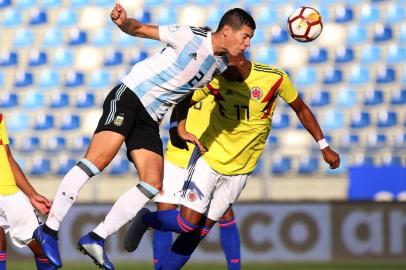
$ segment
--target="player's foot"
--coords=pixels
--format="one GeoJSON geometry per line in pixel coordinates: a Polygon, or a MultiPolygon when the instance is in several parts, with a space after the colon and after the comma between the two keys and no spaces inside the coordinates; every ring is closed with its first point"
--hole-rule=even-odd
{"type": "Polygon", "coordinates": [[[45,232],[43,228],[44,225],[40,225],[34,232],[33,234],[33,238],[37,241],[41,248],[44,254],[44,255],[55,267],[60,268],[62,267],[62,264],[58,247],[58,238],[51,235],[45,232]]]}
{"type": "Polygon", "coordinates": [[[138,246],[141,240],[143,235],[144,235],[148,228],[144,223],[142,219],[142,217],[146,214],[150,213],[151,211],[146,208],[142,208],[133,219],[129,228],[126,233],[125,237],[124,242],[125,249],[129,252],[133,252],[138,246]]]}
{"type": "Polygon", "coordinates": [[[98,240],[93,239],[89,234],[87,234],[80,238],[77,248],[84,254],[87,255],[91,258],[92,258],[95,264],[101,268],[107,270],[114,270],[114,266],[110,261],[107,256],[104,248],[104,244],[105,240],[104,239],[98,240]]]}

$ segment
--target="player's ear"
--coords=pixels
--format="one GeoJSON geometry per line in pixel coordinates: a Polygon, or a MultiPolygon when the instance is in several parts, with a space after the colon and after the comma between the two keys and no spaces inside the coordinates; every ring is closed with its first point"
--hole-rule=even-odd
{"type": "Polygon", "coordinates": [[[231,27],[228,25],[224,25],[223,29],[222,30],[223,37],[227,38],[229,35],[231,31],[231,27]]]}

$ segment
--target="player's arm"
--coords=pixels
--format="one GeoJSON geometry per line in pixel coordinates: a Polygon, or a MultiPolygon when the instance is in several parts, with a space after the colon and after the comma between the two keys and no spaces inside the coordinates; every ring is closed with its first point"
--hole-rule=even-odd
{"type": "MultiPolygon", "coordinates": [[[[189,108],[198,102],[192,99],[191,93],[182,100],[174,107],[173,112],[174,115],[172,119],[176,119],[177,123],[177,128],[176,130],[179,138],[184,141],[190,142],[196,145],[199,149],[200,153],[206,152],[206,150],[197,138],[196,136],[191,133],[187,132],[186,127],[186,120],[189,108]]],[[[182,148],[180,149],[188,149],[187,145],[186,143],[180,144],[182,148]]],[[[171,133],[175,133],[174,129],[171,133]]],[[[172,143],[172,138],[171,141],[172,143]]]]}
{"type": "Polygon", "coordinates": [[[323,133],[315,117],[310,109],[303,101],[298,95],[291,103],[289,103],[290,107],[295,111],[299,119],[308,132],[309,132],[318,143],[320,147],[324,159],[330,166],[330,168],[335,169],[340,166],[340,158],[338,154],[330,148],[324,138],[323,133]]]}
{"type": "Polygon", "coordinates": [[[14,159],[8,145],[5,147],[9,163],[15,179],[16,185],[26,194],[33,206],[39,210],[41,214],[45,214],[49,212],[51,206],[48,200],[43,196],[37,193],[33,186],[29,182],[18,164],[14,159]]]}
{"type": "Polygon", "coordinates": [[[182,139],[179,135],[178,130],[178,126],[176,110],[175,107],[172,111],[170,118],[169,137],[172,144],[174,146],[180,149],[187,149],[188,151],[188,147],[186,141],[182,139]]]}
{"type": "Polygon", "coordinates": [[[159,31],[158,26],[148,25],[144,24],[133,18],[127,18],[127,14],[124,8],[117,2],[110,14],[112,21],[124,32],[130,35],[143,38],[147,38],[156,40],[160,40],[159,31]]]}

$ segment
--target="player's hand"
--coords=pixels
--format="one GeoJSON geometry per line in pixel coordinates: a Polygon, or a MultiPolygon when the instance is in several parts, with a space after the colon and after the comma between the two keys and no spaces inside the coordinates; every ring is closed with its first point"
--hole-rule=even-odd
{"type": "Polygon", "coordinates": [[[49,210],[50,212],[51,205],[47,198],[39,194],[36,194],[31,197],[30,196],[30,201],[33,206],[43,215],[48,214],[49,210]]]}
{"type": "Polygon", "coordinates": [[[187,149],[188,151],[188,147],[187,142],[180,137],[178,131],[176,127],[172,127],[174,128],[169,129],[170,140],[173,146],[174,146],[180,149],[187,149]]]}
{"type": "Polygon", "coordinates": [[[125,9],[118,3],[117,2],[115,6],[113,9],[110,14],[112,20],[116,25],[120,26],[124,25],[127,21],[127,15],[125,9]]]}
{"type": "Polygon", "coordinates": [[[340,159],[339,154],[332,150],[330,147],[327,147],[321,150],[324,159],[326,163],[327,163],[330,165],[330,169],[335,169],[339,167],[340,163],[340,159]]]}
{"type": "MultiPolygon", "coordinates": [[[[185,130],[178,130],[180,138],[184,140],[185,141],[193,143],[197,147],[198,147],[200,153],[203,154],[207,151],[197,138],[196,136],[190,133],[185,130]]],[[[185,149],[189,150],[187,144],[185,149]]]]}

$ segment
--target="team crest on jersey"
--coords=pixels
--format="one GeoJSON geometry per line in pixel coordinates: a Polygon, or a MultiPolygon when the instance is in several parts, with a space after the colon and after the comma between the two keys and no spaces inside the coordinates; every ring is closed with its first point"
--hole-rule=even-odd
{"type": "Polygon", "coordinates": [[[195,201],[197,199],[197,195],[195,191],[190,191],[187,195],[187,199],[191,202],[195,201]]]}
{"type": "Polygon", "coordinates": [[[255,87],[250,90],[251,98],[255,100],[256,101],[262,98],[263,94],[262,89],[258,87],[255,87]]]}
{"type": "Polygon", "coordinates": [[[123,124],[124,118],[124,117],[119,115],[115,117],[113,124],[116,126],[121,126],[123,124]]]}
{"type": "Polygon", "coordinates": [[[171,32],[175,32],[179,30],[180,29],[180,25],[170,25],[168,28],[171,32]]]}

